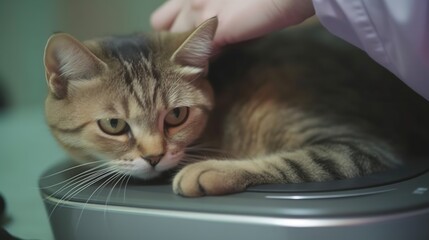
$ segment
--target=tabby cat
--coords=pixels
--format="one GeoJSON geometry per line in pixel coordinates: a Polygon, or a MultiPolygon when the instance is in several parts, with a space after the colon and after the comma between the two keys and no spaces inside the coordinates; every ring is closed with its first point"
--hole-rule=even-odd
{"type": "Polygon", "coordinates": [[[192,31],[185,33],[159,33],[101,38],[82,43],[65,33],[55,34],[48,40],[44,58],[49,93],[46,102],[46,118],[54,136],[73,158],[81,163],[104,160],[113,171],[144,179],[153,179],[168,170],[179,169],[173,180],[173,191],[184,196],[219,195],[243,191],[249,186],[273,183],[294,183],[346,179],[373,173],[399,166],[413,153],[419,153],[418,145],[429,132],[419,127],[427,120],[428,104],[389,73],[378,66],[358,50],[331,37],[322,30],[301,28],[288,30],[254,41],[228,47],[211,61],[211,43],[217,27],[217,18],[211,18],[192,31]]]}

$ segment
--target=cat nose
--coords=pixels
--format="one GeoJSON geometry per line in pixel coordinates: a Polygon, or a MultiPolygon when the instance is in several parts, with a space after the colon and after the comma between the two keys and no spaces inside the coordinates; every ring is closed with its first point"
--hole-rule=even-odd
{"type": "Polygon", "coordinates": [[[154,156],[156,155],[146,156],[142,157],[145,161],[149,163],[152,167],[155,167],[160,161],[164,155],[165,154],[160,154],[162,155],[158,155],[154,156]]]}

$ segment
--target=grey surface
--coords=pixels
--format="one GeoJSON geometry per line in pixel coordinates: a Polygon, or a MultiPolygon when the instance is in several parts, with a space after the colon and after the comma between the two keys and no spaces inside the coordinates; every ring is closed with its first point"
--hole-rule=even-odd
{"type": "MultiPolygon", "coordinates": [[[[90,187],[70,199],[64,199],[64,195],[67,191],[59,191],[60,185],[43,189],[42,193],[46,198],[47,211],[52,213],[51,220],[56,236],[61,239],[118,239],[118,235],[130,239],[165,239],[169,238],[180,239],[256,239],[266,238],[273,239],[307,239],[317,236],[322,239],[427,239],[429,232],[427,225],[429,218],[429,191],[415,191],[429,188],[429,172],[400,182],[374,187],[342,191],[284,193],[248,192],[221,197],[183,198],[172,194],[170,185],[131,183],[127,188],[126,192],[111,185],[99,189],[100,183],[90,187]],[[299,197],[295,199],[272,199],[272,197],[299,197]],[[300,198],[308,196],[317,197],[307,200],[300,198]]],[[[58,174],[41,180],[41,186],[50,186],[54,183],[68,178],[67,174],[58,174]]],[[[51,173],[57,172],[68,164],[52,169],[51,173]]]]}
{"type": "MultiPolygon", "coordinates": [[[[44,174],[39,183],[44,195],[54,198],[86,204],[99,204],[105,206],[120,206],[180,211],[211,212],[230,214],[247,214],[257,216],[294,217],[343,216],[347,217],[365,214],[378,214],[406,210],[410,206],[429,205],[429,192],[422,195],[413,194],[414,190],[421,188],[429,188],[429,174],[426,167],[423,174],[401,182],[383,185],[375,187],[362,188],[340,191],[321,191],[315,192],[314,186],[306,184],[282,185],[286,189],[301,185],[301,191],[283,193],[267,191],[258,192],[252,191],[220,197],[184,198],[176,195],[172,192],[170,184],[159,182],[128,182],[125,192],[125,185],[113,184],[102,185],[108,177],[79,191],[78,185],[68,180],[86,169],[76,168],[70,171],[64,172],[62,171],[75,165],[65,162],[56,165],[44,174]],[[385,201],[381,204],[374,204],[380,197],[384,199],[400,199],[403,201],[385,201]],[[299,200],[279,200],[275,197],[293,197],[299,200]],[[317,197],[303,201],[304,197],[317,197]],[[308,192],[303,191],[308,188],[308,192]],[[70,193],[74,193],[70,198],[70,193]]],[[[342,181],[330,182],[330,186],[343,186],[342,181]]]]}
{"type": "MultiPolygon", "coordinates": [[[[259,239],[325,239],[334,240],[338,239],[359,240],[363,239],[376,240],[384,239],[395,240],[401,239],[426,240],[428,235],[427,224],[429,218],[429,211],[421,212],[413,212],[409,215],[387,216],[379,221],[370,219],[361,218],[351,224],[340,226],[317,226],[304,224],[300,226],[293,225],[303,223],[302,219],[278,219],[268,218],[256,220],[251,216],[234,216],[217,214],[201,215],[185,212],[168,212],[164,213],[151,211],[125,212],[122,208],[118,211],[111,209],[92,209],[90,205],[81,216],[81,208],[65,207],[58,211],[58,216],[53,215],[52,221],[57,238],[66,240],[85,239],[171,239],[179,240],[200,239],[212,240],[219,239],[244,239],[248,240],[259,239]]],[[[323,224],[328,221],[341,224],[351,219],[335,218],[333,219],[319,219],[314,222],[323,224]]]]}

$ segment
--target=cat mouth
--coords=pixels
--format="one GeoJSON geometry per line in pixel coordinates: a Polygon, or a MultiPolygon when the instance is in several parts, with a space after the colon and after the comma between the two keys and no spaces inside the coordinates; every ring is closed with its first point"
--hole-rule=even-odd
{"type": "Polygon", "coordinates": [[[159,163],[153,166],[149,162],[142,158],[137,158],[129,160],[116,160],[110,161],[110,165],[116,172],[131,176],[140,179],[148,180],[157,177],[162,173],[171,169],[177,166],[182,158],[183,158],[184,154],[183,152],[177,152],[173,153],[166,153],[159,162],[159,163]]]}

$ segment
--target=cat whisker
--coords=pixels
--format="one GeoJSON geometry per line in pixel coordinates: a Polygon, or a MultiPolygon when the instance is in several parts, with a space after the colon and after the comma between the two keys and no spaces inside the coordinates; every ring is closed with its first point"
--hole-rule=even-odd
{"type": "Polygon", "coordinates": [[[106,198],[105,205],[104,214],[104,218],[107,223],[106,216],[106,215],[108,207],[108,203],[111,197],[113,191],[117,185],[121,180],[126,175],[120,172],[118,172],[118,173],[114,175],[114,180],[115,180],[113,185],[110,190],[106,198]]]}
{"type": "Polygon", "coordinates": [[[100,170],[96,170],[102,167],[97,167],[88,170],[77,175],[73,177],[56,184],[52,185],[53,186],[61,184],[65,184],[62,186],[57,190],[53,193],[48,196],[52,197],[66,189],[76,185],[78,186],[78,185],[87,180],[89,180],[94,177],[97,177],[99,174],[104,172],[107,168],[104,168],[100,170]]]}
{"type": "Polygon", "coordinates": [[[110,198],[112,194],[115,187],[120,183],[118,191],[120,191],[120,190],[122,183],[123,179],[128,175],[126,174],[121,172],[118,172],[117,176],[116,174],[116,180],[108,194],[106,200],[106,205],[107,207],[107,202],[110,198]]]}
{"type": "Polygon", "coordinates": [[[195,157],[185,156],[179,163],[179,165],[186,165],[196,162],[203,161],[207,159],[206,157],[195,157]]]}
{"type": "Polygon", "coordinates": [[[104,167],[110,163],[105,163],[86,170],[65,180],[62,181],[51,185],[40,188],[41,189],[47,189],[66,183],[72,181],[96,171],[96,170],[104,167]]]}
{"type": "MultiPolygon", "coordinates": [[[[93,184],[94,183],[90,183],[96,178],[102,174],[98,173],[93,173],[92,175],[88,176],[84,179],[83,179],[76,183],[72,185],[72,186],[76,184],[77,185],[73,187],[66,193],[64,195],[57,203],[52,210],[49,215],[49,219],[59,205],[64,201],[71,198],[88,187],[89,186],[93,184]]],[[[63,188],[65,189],[71,187],[69,186],[65,187],[63,188]]]]}
{"type": "Polygon", "coordinates": [[[55,210],[62,202],[72,198],[89,187],[90,186],[104,178],[112,174],[111,168],[104,168],[93,173],[76,182],[68,184],[64,186],[49,196],[52,196],[68,188],[70,188],[56,204],[52,210],[49,215],[49,219],[55,210]]]}
{"type": "Polygon", "coordinates": [[[127,187],[132,176],[131,174],[128,174],[128,177],[126,182],[125,183],[124,191],[123,200],[125,203],[126,199],[126,195],[127,187]]]}
{"type": "Polygon", "coordinates": [[[193,146],[187,147],[185,150],[186,154],[193,153],[203,154],[208,155],[214,155],[208,157],[224,157],[224,158],[233,156],[229,153],[220,149],[213,148],[201,146],[199,145],[195,145],[193,146]]]}
{"type": "Polygon", "coordinates": [[[176,174],[183,168],[190,164],[197,162],[203,161],[207,159],[206,157],[193,157],[185,156],[177,165],[172,171],[174,172],[174,176],[176,174]]]}
{"type": "Polygon", "coordinates": [[[182,160],[195,159],[206,159],[210,157],[210,156],[205,155],[201,154],[193,154],[187,153],[182,159],[182,160]]]}
{"type": "Polygon", "coordinates": [[[88,198],[83,207],[78,218],[76,225],[76,230],[77,232],[82,216],[84,211],[87,205],[94,195],[96,193],[99,191],[100,191],[112,181],[119,175],[122,174],[115,171],[114,172],[114,167],[113,169],[109,171],[107,176],[108,176],[107,180],[106,180],[99,185],[91,194],[88,198]]]}
{"type": "Polygon", "coordinates": [[[76,178],[68,180],[65,181],[63,186],[62,186],[54,192],[48,196],[51,197],[52,197],[63,191],[67,189],[72,190],[73,190],[75,186],[77,187],[86,181],[91,179],[96,175],[100,173],[97,171],[91,171],[76,178]]]}
{"type": "Polygon", "coordinates": [[[89,165],[95,164],[106,161],[104,160],[99,160],[97,161],[93,161],[76,165],[72,167],[67,168],[57,172],[44,176],[41,178],[43,179],[52,177],[65,172],[73,170],[77,168],[83,167],[89,165]]]}
{"type": "Polygon", "coordinates": [[[186,151],[204,151],[208,152],[225,153],[226,155],[226,152],[222,150],[213,148],[203,147],[191,146],[193,147],[188,147],[187,146],[186,151]]]}
{"type": "Polygon", "coordinates": [[[120,184],[118,188],[119,188],[116,194],[117,197],[120,193],[123,187],[123,185],[126,178],[127,180],[127,178],[129,174],[127,173],[123,173],[120,179],[120,184]]]}
{"type": "MultiPolygon", "coordinates": [[[[128,173],[119,173],[116,178],[116,180],[108,195],[106,199],[105,205],[104,216],[104,220],[107,225],[109,225],[110,224],[107,218],[108,204],[108,203],[113,192],[115,187],[119,184],[119,186],[116,194],[117,198],[122,188],[124,181],[129,175],[128,173]]],[[[111,229],[109,226],[109,230],[111,229]]]]}
{"type": "Polygon", "coordinates": [[[123,187],[124,184],[124,197],[123,201],[125,202],[125,196],[126,186],[131,176],[131,174],[128,170],[127,172],[123,172],[120,180],[119,191],[118,189],[117,195],[117,197],[119,193],[120,195],[120,192],[123,187]]]}

